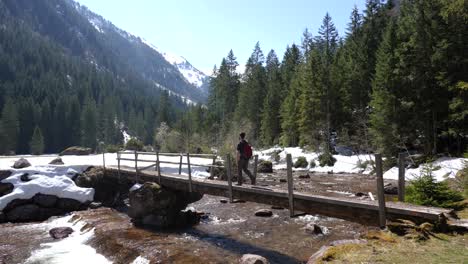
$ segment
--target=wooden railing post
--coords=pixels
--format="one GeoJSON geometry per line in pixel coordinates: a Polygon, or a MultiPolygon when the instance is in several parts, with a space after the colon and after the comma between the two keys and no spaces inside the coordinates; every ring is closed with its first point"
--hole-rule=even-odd
{"type": "Polygon", "coordinates": [[[105,158],[105,154],[104,150],[102,154],[103,162],[103,168],[105,172],[106,169],[105,158]]]}
{"type": "Polygon", "coordinates": [[[117,155],[118,169],[118,175],[119,183],[121,182],[121,178],[120,165],[120,160],[121,156],[120,151],[117,151],[117,155]]]}
{"type": "Polygon", "coordinates": [[[183,156],[181,152],[180,157],[179,171],[179,175],[181,175],[182,171],[182,168],[183,156]]]}
{"type": "Polygon", "coordinates": [[[294,192],[293,194],[294,189],[292,173],[292,158],[291,154],[287,154],[286,161],[287,159],[287,175],[288,191],[289,205],[290,217],[293,217],[294,215],[294,192]]]}
{"type": "Polygon", "coordinates": [[[379,214],[379,224],[381,228],[385,228],[386,224],[386,216],[384,188],[383,176],[382,163],[382,158],[381,154],[375,154],[376,173],[377,177],[377,190],[378,194],[379,214]]]}
{"type": "Polygon", "coordinates": [[[213,160],[212,163],[213,167],[211,167],[210,172],[210,179],[213,179],[214,177],[214,167],[216,163],[216,155],[213,156],[213,160]]]}
{"type": "Polygon", "coordinates": [[[225,163],[227,164],[226,169],[228,184],[228,190],[229,200],[231,204],[233,201],[232,183],[231,166],[231,158],[230,154],[227,154],[225,163]]]}
{"type": "Polygon", "coordinates": [[[155,170],[156,168],[158,175],[159,184],[161,184],[161,176],[160,163],[159,152],[156,152],[156,158],[157,158],[156,162],[156,166],[155,170]]]}
{"type": "Polygon", "coordinates": [[[138,168],[137,164],[138,158],[138,154],[136,150],[134,151],[135,161],[135,168],[136,172],[135,177],[135,182],[138,183],[138,168]]]}
{"type": "Polygon", "coordinates": [[[255,155],[254,158],[254,171],[253,175],[256,182],[257,177],[257,173],[258,161],[258,155],[255,155]]]}
{"type": "Polygon", "coordinates": [[[187,153],[187,160],[188,170],[189,186],[189,192],[192,192],[192,183],[191,170],[190,159],[190,155],[191,154],[187,153]]]}
{"type": "Polygon", "coordinates": [[[404,202],[405,198],[405,154],[403,153],[399,153],[398,162],[398,176],[399,174],[398,181],[398,199],[400,202],[404,202]]]}

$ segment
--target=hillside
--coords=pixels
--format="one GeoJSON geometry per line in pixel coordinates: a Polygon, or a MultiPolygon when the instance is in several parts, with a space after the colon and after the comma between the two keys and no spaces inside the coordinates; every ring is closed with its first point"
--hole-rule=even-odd
{"type": "Polygon", "coordinates": [[[101,17],[70,0],[29,1],[0,0],[0,7],[0,153],[30,153],[30,143],[34,132],[38,129],[42,139],[43,151],[48,152],[58,152],[71,145],[83,145],[96,148],[99,142],[106,144],[120,144],[122,140],[122,130],[128,131],[130,135],[139,137],[147,144],[152,144],[154,131],[160,122],[174,123],[180,113],[187,107],[186,102],[204,102],[207,93],[188,81],[176,66],[167,61],[164,56],[148,45],[141,39],[119,29],[101,17]]]}

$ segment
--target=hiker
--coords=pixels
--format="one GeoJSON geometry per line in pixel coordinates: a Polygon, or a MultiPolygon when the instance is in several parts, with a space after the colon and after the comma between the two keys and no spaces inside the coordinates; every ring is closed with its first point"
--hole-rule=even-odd
{"type": "Polygon", "coordinates": [[[251,180],[252,185],[255,185],[255,180],[256,180],[252,174],[248,169],[248,166],[249,160],[252,156],[252,149],[250,145],[245,139],[245,133],[244,132],[240,133],[239,138],[240,142],[237,146],[237,155],[238,177],[238,181],[237,185],[242,185],[243,179],[242,175],[242,171],[243,171],[248,175],[251,180]]]}

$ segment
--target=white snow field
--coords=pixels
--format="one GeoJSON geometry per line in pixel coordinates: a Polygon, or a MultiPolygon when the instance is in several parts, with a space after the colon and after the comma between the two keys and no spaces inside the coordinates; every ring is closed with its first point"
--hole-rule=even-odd
{"type": "MultiPolygon", "coordinates": [[[[318,153],[304,151],[304,150],[298,147],[280,148],[282,147],[275,147],[270,149],[255,151],[253,153],[259,155],[259,159],[272,161],[274,169],[286,169],[286,155],[291,153],[293,162],[294,163],[300,155],[305,157],[309,163],[313,159],[317,165],[313,168],[309,167],[303,169],[299,168],[293,170],[299,170],[321,172],[345,173],[344,176],[348,173],[357,173],[368,174],[372,171],[369,166],[363,171],[357,164],[374,159],[374,155],[354,155],[350,156],[334,155],[334,158],[337,160],[333,167],[328,166],[322,167],[319,166],[318,157],[318,153]],[[273,160],[272,155],[275,151],[279,151],[280,161],[277,163],[273,160]]],[[[437,181],[441,181],[448,177],[452,178],[455,177],[456,173],[463,168],[464,162],[468,162],[468,159],[443,157],[438,159],[432,163],[433,168],[438,169],[431,172],[437,181]]],[[[421,175],[422,165],[417,168],[406,170],[406,180],[410,180],[420,175],[421,175]]],[[[394,167],[384,173],[384,178],[398,180],[398,167],[394,167]]]]}

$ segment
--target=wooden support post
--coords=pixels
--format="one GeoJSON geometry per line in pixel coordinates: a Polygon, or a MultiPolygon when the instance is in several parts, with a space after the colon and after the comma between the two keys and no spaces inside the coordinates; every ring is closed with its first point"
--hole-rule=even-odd
{"type": "Polygon", "coordinates": [[[136,172],[135,177],[135,182],[138,183],[138,165],[137,167],[138,154],[136,150],[134,151],[135,161],[135,168],[136,172]]]}
{"type": "Polygon", "coordinates": [[[180,154],[180,158],[179,171],[179,175],[181,175],[182,170],[182,166],[183,156],[184,155],[180,154]]]}
{"type": "Polygon", "coordinates": [[[405,154],[403,153],[399,153],[398,162],[398,173],[399,177],[398,178],[398,201],[403,202],[404,202],[405,198],[405,154]]]}
{"type": "Polygon", "coordinates": [[[288,191],[289,205],[290,217],[293,217],[294,215],[294,201],[293,186],[292,167],[292,159],[291,154],[287,154],[286,161],[287,159],[287,175],[288,191]]]}
{"type": "Polygon", "coordinates": [[[105,172],[106,169],[105,158],[105,154],[104,150],[102,154],[103,162],[103,168],[105,172]]]}
{"type": "Polygon", "coordinates": [[[379,209],[379,224],[381,228],[385,228],[386,224],[386,214],[384,188],[383,176],[382,163],[382,158],[381,154],[375,154],[376,173],[377,177],[377,190],[379,209]]]}
{"type": "Polygon", "coordinates": [[[215,170],[214,166],[216,165],[216,157],[218,156],[214,155],[213,158],[213,159],[212,163],[213,167],[211,167],[210,172],[210,179],[213,179],[214,177],[214,168],[215,170]]]}
{"type": "Polygon", "coordinates": [[[187,160],[188,170],[189,186],[189,192],[192,192],[192,183],[191,170],[190,159],[190,155],[191,154],[187,153],[187,160]]]}
{"type": "Polygon", "coordinates": [[[225,164],[226,162],[226,168],[228,183],[228,190],[229,200],[231,204],[233,201],[232,183],[231,163],[231,158],[230,154],[227,154],[225,164]]]}
{"type": "Polygon", "coordinates": [[[253,175],[256,182],[257,177],[257,173],[258,161],[258,155],[255,155],[254,158],[254,171],[253,175]]]}
{"type": "Polygon", "coordinates": [[[159,152],[156,152],[156,165],[155,169],[157,170],[158,176],[159,184],[161,184],[161,176],[160,163],[159,152]]]}
{"type": "Polygon", "coordinates": [[[118,175],[119,183],[121,182],[121,178],[120,165],[120,161],[121,155],[119,151],[117,153],[118,171],[118,175]]]}

